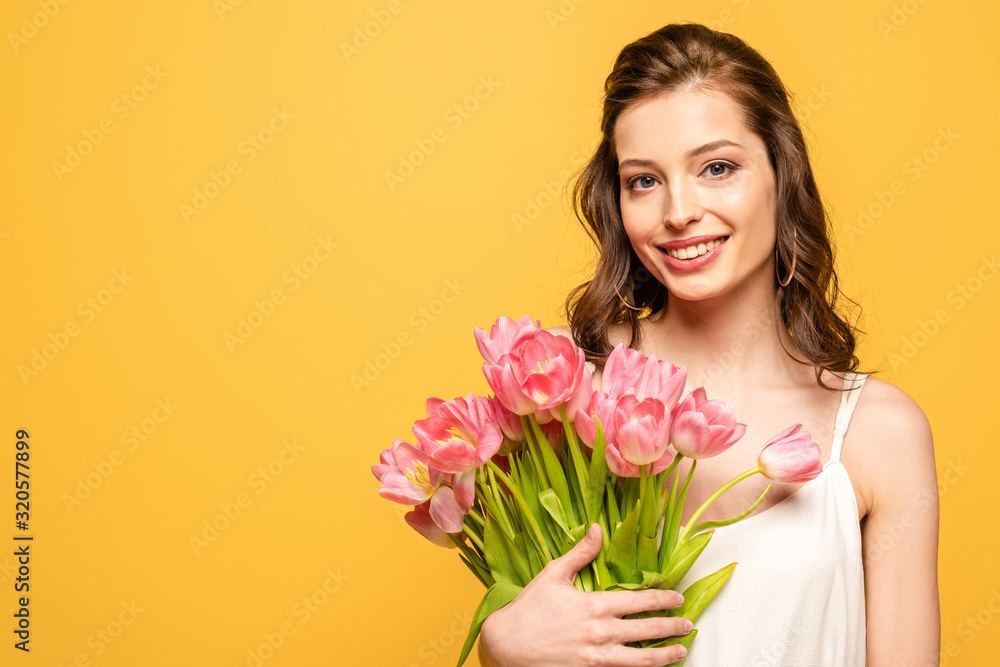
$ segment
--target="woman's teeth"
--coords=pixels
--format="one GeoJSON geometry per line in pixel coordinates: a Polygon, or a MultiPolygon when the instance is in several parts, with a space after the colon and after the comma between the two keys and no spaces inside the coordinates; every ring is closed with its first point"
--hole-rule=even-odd
{"type": "Polygon", "coordinates": [[[703,255],[721,245],[728,237],[721,237],[707,243],[701,243],[684,248],[676,249],[666,249],[666,252],[673,257],[679,259],[691,259],[703,255]]]}

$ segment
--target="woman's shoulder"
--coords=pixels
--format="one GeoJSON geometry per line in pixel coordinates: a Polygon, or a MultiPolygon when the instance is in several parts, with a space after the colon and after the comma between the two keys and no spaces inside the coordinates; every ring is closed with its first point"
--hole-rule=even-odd
{"type": "Polygon", "coordinates": [[[852,424],[856,421],[868,431],[874,432],[878,436],[874,442],[880,443],[878,448],[888,456],[913,453],[912,448],[930,447],[931,432],[928,418],[916,401],[905,391],[891,382],[874,377],[867,377],[852,418],[852,424]]]}
{"type": "Polygon", "coordinates": [[[923,483],[936,476],[931,428],[928,418],[916,401],[906,391],[888,381],[868,376],[861,392],[845,438],[845,447],[852,459],[858,462],[861,474],[866,480],[868,507],[878,506],[887,496],[896,496],[907,493],[906,489],[923,483]]]}

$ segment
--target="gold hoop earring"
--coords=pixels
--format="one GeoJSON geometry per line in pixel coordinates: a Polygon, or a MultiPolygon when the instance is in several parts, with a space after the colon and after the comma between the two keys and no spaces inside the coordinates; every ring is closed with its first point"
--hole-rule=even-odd
{"type": "MultiPolygon", "coordinates": [[[[624,305],[628,308],[640,312],[644,310],[644,308],[638,308],[628,303],[622,296],[619,291],[620,287],[615,287],[616,294],[624,305]]],[[[624,286],[625,282],[624,280],[621,286],[624,286]]],[[[627,282],[627,275],[626,280],[627,282]]]]}
{"type": "Polygon", "coordinates": [[[780,276],[778,276],[778,248],[776,243],[775,250],[775,272],[778,283],[781,287],[787,287],[793,278],[796,266],[797,252],[797,230],[793,230],[793,259],[788,277],[785,281],[781,281],[780,276]]]}

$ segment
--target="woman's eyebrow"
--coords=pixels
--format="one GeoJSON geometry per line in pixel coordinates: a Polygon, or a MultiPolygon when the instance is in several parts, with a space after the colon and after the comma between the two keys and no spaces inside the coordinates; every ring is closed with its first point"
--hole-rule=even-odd
{"type": "Polygon", "coordinates": [[[703,145],[697,148],[690,150],[685,154],[685,158],[689,159],[722,147],[729,146],[734,146],[739,148],[743,148],[740,144],[726,139],[720,139],[703,145]]]}
{"type": "MultiPolygon", "coordinates": [[[[743,148],[743,146],[735,142],[725,139],[719,139],[690,150],[685,153],[684,158],[689,159],[693,158],[722,147],[731,146],[743,148]]],[[[622,161],[619,165],[619,168],[630,166],[638,166],[642,167],[653,166],[657,164],[655,160],[647,159],[630,158],[622,161]]]]}

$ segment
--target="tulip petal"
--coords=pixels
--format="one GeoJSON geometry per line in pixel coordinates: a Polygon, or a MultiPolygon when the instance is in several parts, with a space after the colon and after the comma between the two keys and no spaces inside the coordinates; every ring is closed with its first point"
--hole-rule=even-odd
{"type": "Polygon", "coordinates": [[[405,515],[404,518],[407,524],[430,541],[439,546],[447,548],[456,548],[456,546],[447,534],[437,526],[431,518],[428,512],[428,503],[424,503],[405,515]]]}
{"type": "Polygon", "coordinates": [[[462,509],[453,490],[447,487],[441,487],[430,500],[429,513],[435,524],[447,533],[461,533],[465,513],[462,509]]]}

